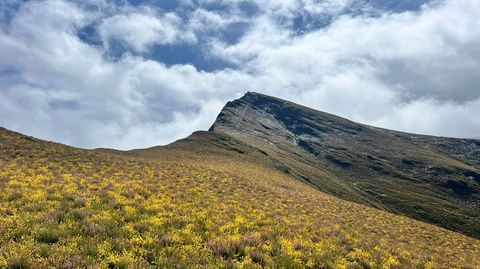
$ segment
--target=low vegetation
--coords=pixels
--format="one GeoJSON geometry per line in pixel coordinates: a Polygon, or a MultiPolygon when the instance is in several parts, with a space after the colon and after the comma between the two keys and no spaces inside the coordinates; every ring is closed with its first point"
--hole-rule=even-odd
{"type": "Polygon", "coordinates": [[[166,158],[149,158],[121,152],[79,150],[26,137],[0,129],[0,268],[265,268],[480,268],[480,241],[442,228],[335,198],[287,177],[282,173],[251,161],[215,157],[212,153],[199,152],[194,149],[159,152],[166,158]]]}

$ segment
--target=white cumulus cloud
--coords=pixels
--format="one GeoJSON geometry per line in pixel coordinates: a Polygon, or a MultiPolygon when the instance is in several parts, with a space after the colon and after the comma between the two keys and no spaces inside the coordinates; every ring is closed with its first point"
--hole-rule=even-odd
{"type": "Polygon", "coordinates": [[[239,97],[247,90],[266,93],[365,123],[406,131],[448,136],[475,137],[480,135],[480,75],[480,2],[473,0],[435,1],[416,11],[390,12],[374,16],[343,13],[351,5],[357,5],[358,1],[332,1],[294,0],[278,2],[254,0],[255,14],[247,14],[240,10],[241,1],[222,2],[227,8],[220,10],[208,9],[208,5],[216,5],[218,1],[200,1],[207,6],[198,7],[184,0],[184,10],[162,10],[152,6],[116,6],[111,2],[91,0],[87,3],[59,0],[23,1],[16,10],[7,9],[0,28],[0,125],[29,135],[83,147],[109,147],[126,149],[165,144],[186,136],[196,130],[208,128],[226,101],[239,97]],[[215,71],[200,71],[195,66],[181,62],[168,65],[148,56],[159,45],[186,45],[198,48],[198,52],[235,65],[230,68],[220,68],[215,71]],[[299,32],[292,26],[296,16],[304,14],[328,14],[332,21],[327,26],[299,32]],[[224,40],[219,32],[226,33],[235,22],[248,25],[233,41],[224,40]],[[89,26],[100,39],[101,43],[90,43],[79,36],[89,26]],[[126,51],[113,60],[107,53],[116,46],[119,41],[126,51]]]}
{"type": "Polygon", "coordinates": [[[194,33],[182,28],[183,21],[179,16],[173,13],[158,14],[149,9],[145,9],[126,14],[121,14],[106,18],[102,22],[98,27],[98,32],[104,44],[109,48],[113,42],[122,42],[130,46],[134,50],[138,52],[145,52],[151,45],[165,45],[179,43],[196,43],[196,37],[194,33]]]}

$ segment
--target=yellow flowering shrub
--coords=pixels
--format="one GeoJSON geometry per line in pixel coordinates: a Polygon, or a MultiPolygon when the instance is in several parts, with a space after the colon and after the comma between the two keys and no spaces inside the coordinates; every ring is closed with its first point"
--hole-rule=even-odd
{"type": "Polygon", "coordinates": [[[452,268],[456,267],[479,268],[480,241],[430,225],[337,199],[317,191],[278,172],[266,169],[250,161],[233,160],[206,155],[194,160],[190,153],[169,152],[161,158],[155,159],[113,152],[82,150],[45,142],[28,140],[0,131],[0,219],[0,268],[244,268],[452,268]]]}

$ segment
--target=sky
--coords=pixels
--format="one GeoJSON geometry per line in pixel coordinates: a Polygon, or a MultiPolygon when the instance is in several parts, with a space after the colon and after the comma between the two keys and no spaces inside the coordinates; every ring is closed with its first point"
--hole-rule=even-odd
{"type": "Polygon", "coordinates": [[[480,0],[270,0],[85,0],[81,1],[53,0],[1,0],[0,5],[0,126],[36,137],[83,148],[107,147],[121,149],[140,148],[166,144],[187,136],[194,131],[208,129],[226,102],[241,97],[246,91],[254,91],[282,98],[366,124],[415,133],[469,138],[480,137],[480,0]]]}

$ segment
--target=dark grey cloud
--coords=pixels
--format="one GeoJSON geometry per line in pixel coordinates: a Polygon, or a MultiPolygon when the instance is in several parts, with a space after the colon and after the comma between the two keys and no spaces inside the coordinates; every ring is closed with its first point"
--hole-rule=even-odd
{"type": "Polygon", "coordinates": [[[475,0],[437,1],[404,1],[329,0],[249,1],[232,0],[164,1],[114,1],[92,0],[79,2],[62,0],[10,1],[0,3],[0,125],[38,137],[83,147],[136,148],[168,143],[199,129],[207,129],[225,102],[241,96],[247,90],[267,93],[366,123],[407,131],[450,136],[472,137],[480,135],[480,96],[478,71],[480,67],[480,5],[475,0]]]}

